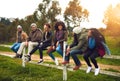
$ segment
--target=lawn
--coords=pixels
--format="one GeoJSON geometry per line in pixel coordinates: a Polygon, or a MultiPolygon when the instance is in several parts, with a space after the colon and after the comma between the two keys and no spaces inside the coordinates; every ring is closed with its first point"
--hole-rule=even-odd
{"type": "MultiPolygon", "coordinates": [[[[19,59],[14,59],[9,57],[1,56],[0,57],[0,81],[63,81],[62,74],[62,70],[57,69],[43,66],[31,64],[29,62],[24,69],[21,65],[21,60],[19,59]]],[[[86,74],[85,71],[79,70],[77,71],[68,71],[68,80],[66,81],[120,81],[120,77],[116,77],[105,75],[99,74],[98,76],[94,76],[93,72],[89,74],[86,74]]]]}

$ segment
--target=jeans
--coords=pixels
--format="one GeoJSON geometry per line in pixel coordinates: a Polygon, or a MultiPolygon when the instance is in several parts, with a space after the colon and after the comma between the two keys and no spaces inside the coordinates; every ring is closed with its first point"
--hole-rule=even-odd
{"type": "Polygon", "coordinates": [[[44,45],[37,45],[30,53],[31,56],[37,49],[39,49],[40,59],[43,59],[43,50],[44,50],[49,46],[52,44],[44,43],[42,44],[44,45]]]}
{"type": "Polygon", "coordinates": [[[83,55],[85,62],[86,60],[87,65],[91,67],[92,65],[91,66],[90,61],[91,60],[95,67],[96,68],[98,68],[97,62],[95,58],[99,57],[100,56],[98,52],[96,51],[98,50],[88,50],[84,55],[84,57],[83,55]],[[88,59],[90,58],[90,60],[88,59]]]}
{"type": "Polygon", "coordinates": [[[11,50],[13,50],[16,54],[18,50],[21,44],[22,43],[15,43],[11,46],[11,50]]]}
{"type": "Polygon", "coordinates": [[[71,55],[76,65],[77,66],[81,65],[81,63],[77,56],[77,54],[81,54],[84,53],[80,50],[72,50],[71,52],[70,50],[70,55],[71,55]]]}

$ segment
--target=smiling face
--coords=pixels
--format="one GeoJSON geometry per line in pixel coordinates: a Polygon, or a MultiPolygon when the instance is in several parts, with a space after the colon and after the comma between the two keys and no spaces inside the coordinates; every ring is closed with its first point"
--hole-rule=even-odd
{"type": "Polygon", "coordinates": [[[22,28],[17,28],[17,31],[20,32],[22,31],[22,28]]]}
{"type": "Polygon", "coordinates": [[[38,28],[37,27],[33,25],[32,27],[31,25],[31,30],[34,31],[38,28]]]}
{"type": "Polygon", "coordinates": [[[62,30],[63,26],[62,28],[62,25],[59,25],[58,28],[58,30],[62,30]]]}
{"type": "Polygon", "coordinates": [[[44,26],[44,31],[48,31],[49,29],[49,27],[45,25],[44,26]]]}

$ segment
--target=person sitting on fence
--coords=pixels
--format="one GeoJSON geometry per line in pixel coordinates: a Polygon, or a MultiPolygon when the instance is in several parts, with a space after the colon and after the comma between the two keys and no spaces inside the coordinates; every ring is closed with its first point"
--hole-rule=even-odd
{"type": "MultiPolygon", "coordinates": [[[[62,63],[62,64],[66,64],[69,63],[69,59],[68,59],[70,55],[71,57],[72,55],[72,57],[74,61],[76,66],[72,69],[74,70],[78,70],[81,65],[81,63],[77,56],[77,54],[83,54],[87,48],[87,31],[88,33],[87,29],[80,27],[75,27],[73,30],[74,33],[77,34],[77,39],[78,43],[72,47],[71,46],[71,49],[69,45],[66,52],[66,57],[64,58],[68,58],[63,62],[62,63]]],[[[76,42],[75,40],[74,42],[76,42]]]]}
{"type": "Polygon", "coordinates": [[[95,68],[95,74],[93,75],[98,75],[99,74],[100,66],[99,68],[96,60],[97,57],[103,57],[105,54],[105,49],[103,44],[101,43],[104,42],[105,42],[104,36],[100,33],[99,33],[97,29],[93,28],[91,28],[90,30],[89,28],[88,35],[88,47],[83,57],[84,57],[84,59],[86,62],[88,66],[88,70],[87,68],[86,73],[88,73],[92,70],[92,66],[90,62],[91,59],[91,61],[93,64],[95,68]],[[89,59],[90,57],[90,60],[89,59]]]}
{"type": "MultiPolygon", "coordinates": [[[[16,54],[22,42],[26,41],[28,37],[27,35],[23,30],[21,25],[18,25],[17,28],[16,39],[16,43],[15,43],[11,46],[11,50],[13,50],[16,54]]],[[[17,55],[13,56],[16,57],[17,57],[17,55]]],[[[20,57],[22,57],[21,55],[20,57]]]]}
{"type": "MultiPolygon", "coordinates": [[[[28,45],[28,53],[26,54],[28,54],[32,51],[33,47],[38,45],[39,44],[38,41],[39,43],[42,39],[42,33],[41,29],[38,29],[36,24],[34,23],[33,22],[30,26],[31,28],[31,32],[29,33],[28,40],[25,42],[21,43],[20,47],[17,52],[17,54],[18,58],[21,54],[25,46],[26,48],[28,45]]],[[[30,57],[29,60],[31,60],[30,57]]]]}
{"type": "Polygon", "coordinates": [[[54,27],[55,28],[53,42],[51,47],[50,45],[50,47],[47,51],[48,55],[53,59],[56,65],[59,65],[58,61],[54,56],[52,53],[56,51],[62,56],[63,56],[63,45],[64,41],[67,41],[67,37],[68,33],[67,35],[67,30],[64,23],[62,21],[58,21],[58,23],[57,21],[54,27]]]}
{"type": "Polygon", "coordinates": [[[47,49],[47,47],[51,46],[52,38],[52,34],[50,24],[45,24],[44,27],[43,37],[42,42],[41,42],[31,51],[29,55],[31,59],[31,55],[38,49],[39,49],[40,59],[41,60],[37,63],[42,63],[43,61],[43,50],[47,49]]]}

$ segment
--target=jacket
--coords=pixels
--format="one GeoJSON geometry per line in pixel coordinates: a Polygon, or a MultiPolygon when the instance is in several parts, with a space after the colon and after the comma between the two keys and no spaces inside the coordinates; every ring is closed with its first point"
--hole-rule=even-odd
{"type": "Polygon", "coordinates": [[[35,31],[31,31],[28,38],[28,41],[34,42],[38,42],[42,41],[42,33],[41,29],[36,29],[35,31]]]}
{"type": "Polygon", "coordinates": [[[82,50],[80,51],[85,52],[87,48],[87,44],[88,46],[87,41],[87,31],[84,27],[81,31],[81,33],[77,34],[78,40],[78,44],[70,49],[73,50],[82,50]]]}
{"type": "Polygon", "coordinates": [[[17,32],[16,34],[16,38],[17,36],[16,42],[21,43],[21,42],[25,42],[27,40],[28,36],[26,33],[27,32],[21,31],[23,32],[17,32]]]}

